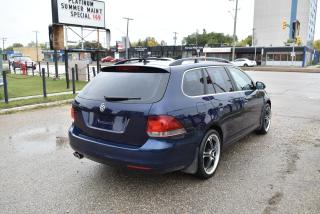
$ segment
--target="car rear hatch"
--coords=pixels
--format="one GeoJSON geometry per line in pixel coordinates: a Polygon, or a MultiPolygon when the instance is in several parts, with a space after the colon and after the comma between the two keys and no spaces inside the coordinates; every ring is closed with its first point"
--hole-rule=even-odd
{"type": "Polygon", "coordinates": [[[150,109],[153,103],[157,102],[162,99],[166,89],[170,74],[168,70],[159,68],[143,66],[114,66],[103,68],[101,73],[88,84],[80,93],[75,100],[74,106],[76,114],[75,126],[80,129],[82,134],[108,143],[125,144],[135,146],[141,146],[147,141],[148,137],[146,130],[147,120],[150,109]]]}

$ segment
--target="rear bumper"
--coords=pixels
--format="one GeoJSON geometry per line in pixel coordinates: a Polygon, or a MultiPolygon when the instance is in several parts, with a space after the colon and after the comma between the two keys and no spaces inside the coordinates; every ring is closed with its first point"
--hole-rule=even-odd
{"type": "Polygon", "coordinates": [[[163,140],[149,139],[142,147],[135,147],[127,145],[118,145],[112,142],[103,141],[99,139],[92,138],[81,134],[81,130],[79,130],[73,126],[70,127],[69,134],[70,144],[73,150],[83,155],[87,158],[100,163],[121,167],[128,168],[128,166],[144,167],[144,172],[153,173],[165,173],[183,169],[190,165],[194,159],[197,144],[192,142],[189,140],[185,140],[170,142],[163,140]]]}

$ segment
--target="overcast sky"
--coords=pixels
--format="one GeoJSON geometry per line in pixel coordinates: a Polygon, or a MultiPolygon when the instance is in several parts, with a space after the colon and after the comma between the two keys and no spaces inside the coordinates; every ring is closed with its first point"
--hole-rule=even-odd
{"type": "MultiPolygon", "coordinates": [[[[106,27],[111,29],[112,37],[112,45],[124,35],[126,31],[126,22],[121,17],[130,17],[135,19],[130,24],[130,40],[135,41],[140,38],[143,39],[149,36],[153,36],[159,41],[164,40],[169,44],[173,44],[173,31],[178,32],[178,45],[184,37],[194,32],[198,29],[200,33],[205,28],[207,32],[214,31],[232,35],[233,29],[233,19],[230,12],[233,12],[234,2],[229,0],[157,0],[105,0],[106,4],[106,27]]],[[[40,31],[39,38],[40,43],[48,42],[48,25],[52,23],[51,8],[51,0],[0,0],[1,4],[0,11],[0,38],[7,37],[6,46],[16,42],[25,44],[35,40],[35,34],[31,31],[36,30],[40,31]]],[[[254,0],[239,0],[239,10],[237,34],[241,40],[252,33],[253,24],[254,0]]],[[[320,39],[320,24],[317,24],[316,33],[316,39],[320,39]]],[[[317,20],[320,20],[320,12],[318,12],[317,20]]],[[[281,23],[278,24],[280,29],[281,23]]]]}

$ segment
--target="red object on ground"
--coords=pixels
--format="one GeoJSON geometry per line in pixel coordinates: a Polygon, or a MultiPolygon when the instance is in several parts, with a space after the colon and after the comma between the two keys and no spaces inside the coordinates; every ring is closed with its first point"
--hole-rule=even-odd
{"type": "Polygon", "coordinates": [[[27,68],[25,64],[21,63],[20,65],[20,69],[21,69],[23,75],[26,75],[27,68]]]}

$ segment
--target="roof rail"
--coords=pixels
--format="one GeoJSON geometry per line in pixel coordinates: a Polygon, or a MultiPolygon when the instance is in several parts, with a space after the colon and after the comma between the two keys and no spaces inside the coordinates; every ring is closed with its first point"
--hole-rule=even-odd
{"type": "Polygon", "coordinates": [[[139,62],[137,63],[144,62],[142,63],[147,64],[149,60],[160,61],[173,61],[173,59],[169,58],[152,57],[151,57],[146,57],[148,58],[134,58],[121,61],[120,61],[114,64],[116,65],[127,64],[125,63],[132,62],[139,62]]]}
{"type": "Polygon", "coordinates": [[[217,62],[224,63],[231,63],[227,60],[222,58],[210,57],[195,57],[191,58],[185,58],[177,60],[171,63],[170,66],[176,66],[184,64],[182,63],[188,61],[193,61],[193,63],[199,63],[201,61],[217,62]]]}

